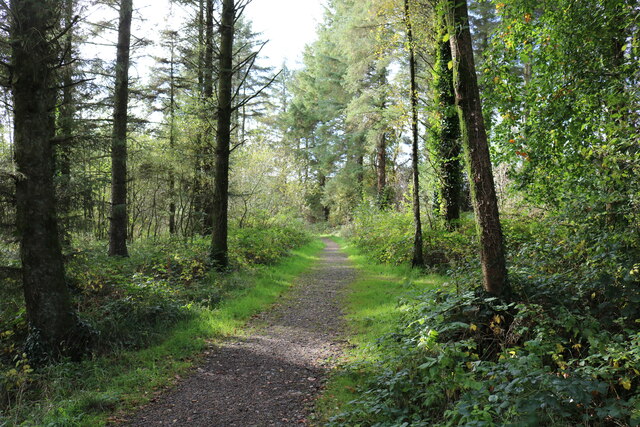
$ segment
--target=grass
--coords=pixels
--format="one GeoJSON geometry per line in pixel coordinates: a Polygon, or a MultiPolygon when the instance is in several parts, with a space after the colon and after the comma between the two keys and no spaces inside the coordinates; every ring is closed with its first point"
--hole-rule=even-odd
{"type": "Polygon", "coordinates": [[[44,425],[51,426],[99,426],[118,419],[134,408],[151,400],[154,396],[173,384],[199,360],[211,341],[239,333],[249,318],[275,302],[279,295],[286,291],[297,277],[315,263],[323,245],[318,239],[314,241],[273,266],[262,268],[254,272],[242,272],[233,274],[227,279],[242,283],[250,283],[226,295],[224,301],[215,309],[194,308],[195,315],[179,323],[168,332],[165,340],[158,344],[139,351],[123,351],[116,354],[79,363],[68,362],[55,365],[38,374],[44,378],[47,389],[42,391],[41,402],[17,402],[11,414],[0,414],[0,426],[19,424],[26,426],[44,425]]]}
{"type": "Polygon", "coordinates": [[[322,424],[332,417],[348,408],[349,402],[358,397],[358,387],[366,382],[367,378],[373,374],[366,363],[381,358],[383,349],[373,344],[381,337],[391,332],[400,320],[403,313],[403,297],[442,285],[447,278],[437,275],[425,275],[422,271],[413,270],[408,266],[393,266],[373,263],[355,247],[341,238],[333,237],[353,263],[358,272],[357,279],[351,284],[344,302],[348,327],[346,338],[351,345],[347,352],[346,363],[335,371],[317,404],[318,424],[322,424]]]}

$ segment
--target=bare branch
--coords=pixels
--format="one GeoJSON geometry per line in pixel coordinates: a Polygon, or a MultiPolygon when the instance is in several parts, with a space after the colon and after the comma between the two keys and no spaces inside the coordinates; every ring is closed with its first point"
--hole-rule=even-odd
{"type": "Polygon", "coordinates": [[[241,102],[233,108],[234,111],[239,110],[237,109],[241,108],[249,103],[249,102],[257,97],[276,80],[282,72],[282,70],[280,70],[277,74],[270,79],[263,87],[253,94],[247,97],[241,102]]]}

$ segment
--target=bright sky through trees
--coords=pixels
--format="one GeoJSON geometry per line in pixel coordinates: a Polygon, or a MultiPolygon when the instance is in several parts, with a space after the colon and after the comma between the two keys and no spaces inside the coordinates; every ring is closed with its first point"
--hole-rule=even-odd
{"type": "Polygon", "coordinates": [[[270,58],[270,63],[279,67],[285,60],[291,68],[296,68],[300,60],[305,44],[311,43],[316,37],[316,27],[321,20],[324,9],[322,0],[254,0],[246,9],[246,16],[253,22],[255,30],[264,33],[264,38],[270,40],[264,50],[265,55],[270,58]]]}
{"type": "MultiPolygon", "coordinates": [[[[315,31],[324,11],[323,0],[253,0],[247,7],[245,11],[245,17],[252,21],[254,30],[262,34],[262,38],[269,41],[263,52],[263,56],[268,64],[279,68],[285,61],[289,67],[296,68],[300,60],[305,44],[312,42],[316,36],[315,31]]],[[[158,31],[169,26],[175,28],[179,27],[179,23],[186,14],[186,9],[178,4],[170,5],[169,0],[136,0],[133,5],[138,9],[138,16],[143,16],[147,21],[143,25],[145,37],[156,40],[158,31]]]]}

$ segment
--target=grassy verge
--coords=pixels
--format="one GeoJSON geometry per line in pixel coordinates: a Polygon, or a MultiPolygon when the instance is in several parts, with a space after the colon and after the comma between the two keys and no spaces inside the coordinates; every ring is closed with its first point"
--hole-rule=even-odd
{"type": "Polygon", "coordinates": [[[349,407],[349,402],[357,397],[358,389],[373,373],[366,363],[380,359],[384,350],[378,346],[373,345],[379,338],[391,332],[401,319],[403,312],[403,297],[437,287],[443,283],[446,278],[436,275],[425,275],[407,266],[396,266],[376,264],[343,239],[333,237],[335,241],[341,245],[358,271],[358,278],[351,285],[345,300],[348,328],[346,337],[351,346],[347,353],[347,362],[334,373],[317,405],[318,424],[322,424],[349,407]]]}
{"type": "Polygon", "coordinates": [[[211,340],[238,333],[248,318],[273,303],[281,293],[288,289],[296,277],[315,263],[323,244],[317,239],[274,266],[261,268],[256,271],[232,274],[226,279],[244,285],[226,294],[223,302],[214,309],[194,308],[194,315],[179,323],[166,334],[166,339],[154,346],[138,351],[123,351],[116,354],[79,363],[64,363],[53,366],[47,371],[37,374],[44,376],[47,389],[43,390],[41,402],[17,402],[11,414],[0,414],[0,426],[7,424],[62,426],[95,426],[118,420],[113,414],[123,414],[136,406],[147,402],[178,379],[194,365],[211,340]]]}

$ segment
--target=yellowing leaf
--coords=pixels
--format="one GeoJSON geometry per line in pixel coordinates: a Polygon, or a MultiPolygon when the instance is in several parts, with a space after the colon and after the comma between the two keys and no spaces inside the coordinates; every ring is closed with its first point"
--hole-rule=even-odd
{"type": "Polygon", "coordinates": [[[477,325],[476,325],[472,323],[471,325],[470,323],[469,329],[472,331],[476,331],[478,329],[477,325]]]}
{"type": "Polygon", "coordinates": [[[630,390],[631,388],[631,383],[630,379],[625,377],[626,378],[621,378],[619,382],[623,387],[626,390],[630,390]]]}
{"type": "Polygon", "coordinates": [[[453,69],[453,60],[452,60],[448,62],[447,66],[449,70],[453,69]]]}

